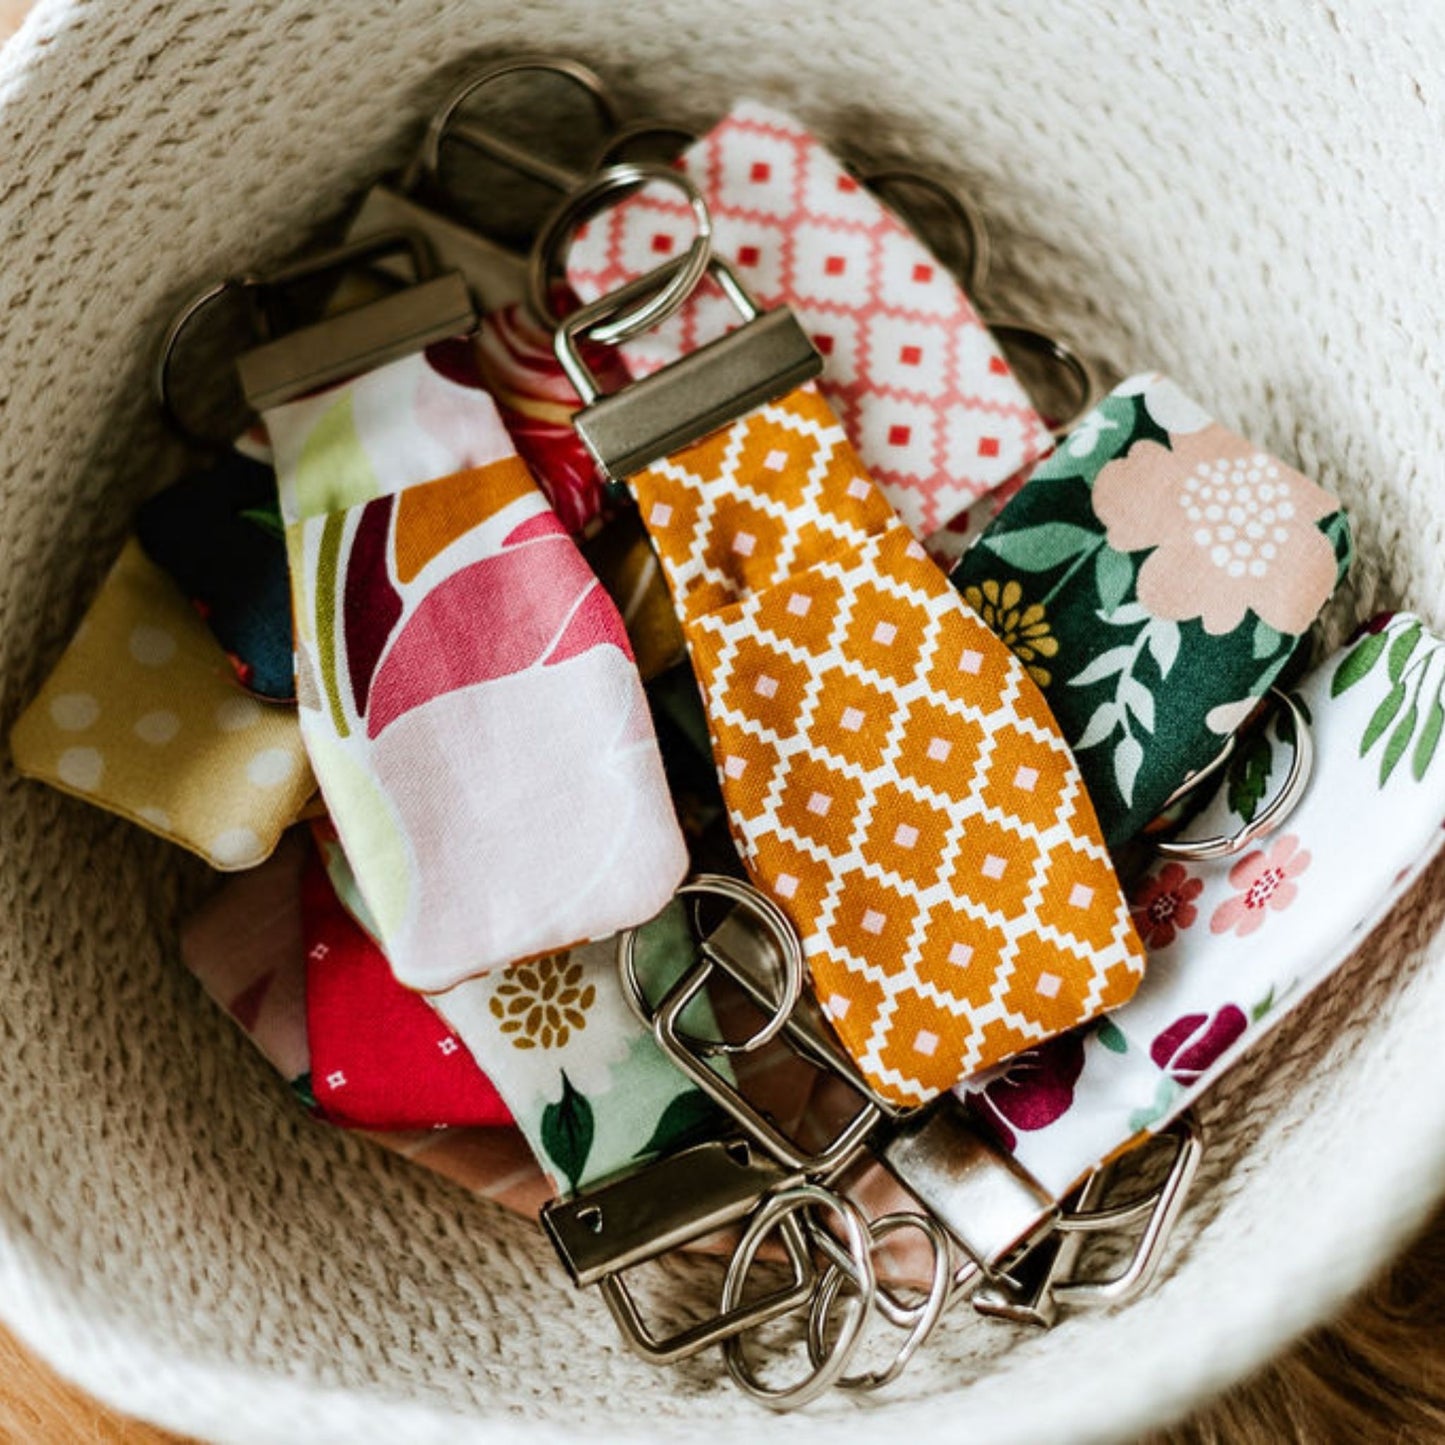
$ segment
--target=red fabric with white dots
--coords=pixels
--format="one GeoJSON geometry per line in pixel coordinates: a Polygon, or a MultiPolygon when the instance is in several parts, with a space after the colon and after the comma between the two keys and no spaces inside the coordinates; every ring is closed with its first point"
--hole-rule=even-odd
{"type": "Polygon", "coordinates": [[[306,1009],[313,1095],[327,1119],[338,1125],[381,1130],[403,1130],[444,1126],[510,1124],[513,1118],[496,1089],[479,1068],[468,1049],[423,997],[398,983],[382,950],[348,913],[338,897],[319,858],[312,853],[303,872],[301,907],[306,966],[306,1009]]]}
{"type": "MultiPolygon", "coordinates": [[[[713,215],[716,252],[730,262],[760,307],[789,306],[825,358],[821,389],[876,483],[913,534],[923,538],[1050,449],[1051,436],[962,289],[925,246],[796,121],[753,102],[743,102],[682,157],[681,167],[700,188],[713,215]]],[[[651,186],[604,213],[578,232],[567,273],[579,296],[590,301],[686,249],[694,233],[691,212],[676,191],[651,186]]],[[[662,327],[623,346],[622,355],[635,377],[647,374],[735,325],[737,314],[716,287],[705,285],[691,303],[662,327]]]]}

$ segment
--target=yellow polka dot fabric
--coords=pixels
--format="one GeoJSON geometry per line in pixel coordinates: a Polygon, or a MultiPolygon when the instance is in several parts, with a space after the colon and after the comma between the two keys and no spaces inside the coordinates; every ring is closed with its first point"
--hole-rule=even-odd
{"type": "Polygon", "coordinates": [[[286,827],[300,815],[316,790],[294,709],[260,702],[239,689],[226,657],[199,615],[133,539],[128,542],[58,666],[10,734],[13,759],[19,772],[121,815],[201,856],[220,871],[252,868],[271,854],[286,827]]]}

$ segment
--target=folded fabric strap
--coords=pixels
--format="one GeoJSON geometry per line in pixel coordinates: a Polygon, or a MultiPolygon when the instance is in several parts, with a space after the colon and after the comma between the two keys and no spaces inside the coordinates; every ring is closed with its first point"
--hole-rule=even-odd
{"type": "MultiPolygon", "coordinates": [[[[666,1058],[623,998],[617,972],[615,939],[609,938],[530,960],[429,996],[428,1002],[455,1031],[501,1095],[559,1194],[587,1186],[640,1166],[717,1119],[716,1107],[666,1058]]],[[[693,959],[693,943],[681,902],[671,902],[648,929],[636,953],[638,970],[647,987],[666,991],[693,959]]],[[[359,952],[369,944],[384,965],[374,919],[366,912],[343,853],[328,848],[324,859],[338,899],[353,914],[351,947],[359,952]]],[[[715,1026],[710,1010],[700,1002],[689,1013],[690,1026],[709,1033],[715,1026]]]]}
{"type": "MultiPolygon", "coordinates": [[[[1440,849],[1445,821],[1445,643],[1426,632],[1418,618],[1399,614],[1308,674],[1294,694],[1313,724],[1314,778],[1298,807],[1278,831],[1240,858],[1155,865],[1134,890],[1133,915],[1150,953],[1146,980],[1128,1004],[1087,1028],[1052,1042],[960,1092],[1027,1169],[1057,1195],[1130,1140],[1163,1128],[1214,1083],[1235,1060],[1340,966],[1440,849]]],[[[1230,835],[1253,818],[1262,803],[1260,789],[1277,786],[1289,768],[1293,740],[1277,715],[1269,730],[1247,741],[1225,788],[1189,827],[1190,836],[1230,835]]]]}
{"type": "Polygon", "coordinates": [[[753,880],[779,902],[799,932],[820,1001],[875,1091],[900,1105],[917,1105],[965,1077],[1124,1001],[1139,982],[1142,952],[1076,767],[1025,668],[961,601],[873,486],[824,400],[807,385],[631,478],[641,517],[654,538],[702,686],[731,825],[753,880]]]}
{"type": "Polygon", "coordinates": [[[457,341],[390,363],[348,383],[267,411],[288,538],[296,619],[301,729],[335,825],[400,982],[426,991],[643,921],[662,909],[687,869],[686,848],[669,799],[646,702],[620,619],[517,456],[488,395],[477,385],[468,345],[457,341]]]}
{"type": "Polygon", "coordinates": [[[1120,384],[1036,471],[950,575],[967,602],[1023,661],[1072,746],[1110,845],[1136,835],[1191,773],[1209,763],[1279,675],[1350,564],[1351,533],[1338,501],[1305,477],[1215,422],[1166,378],[1147,373],[1120,384]]]}
{"type": "MultiPolygon", "coordinates": [[[[551,334],[532,321],[519,303],[487,315],[478,336],[477,361],[482,381],[495,399],[502,419],[521,457],[527,463],[567,532],[584,536],[599,527],[608,510],[606,488],[593,460],[570,423],[581,402],[551,347],[551,334]]],[[[589,367],[608,389],[624,385],[630,378],[616,351],[592,344],[584,349],[589,367]]]]}
{"type": "Polygon", "coordinates": [[[302,933],[306,964],[306,1023],[315,1101],[333,1122],[355,1127],[390,1130],[511,1123],[511,1117],[501,1097],[458,1038],[422,997],[398,984],[384,955],[354,921],[338,899],[319,856],[311,856],[301,880],[302,933]]]}
{"type": "Polygon", "coordinates": [[[283,532],[277,505],[274,474],[268,464],[231,450],[212,466],[183,478],[142,504],[136,519],[136,534],[147,555],[170,575],[200,613],[232,661],[244,688],[268,699],[286,701],[295,697],[289,578],[283,532]]]}
{"type": "MultiPolygon", "coordinates": [[[[300,878],[313,847],[304,830],[292,830],[265,863],[234,878],[181,928],[181,958],[208,994],[240,1026],[305,1106],[315,1112],[305,1005],[306,961],[303,949],[300,878]]],[[[471,1127],[369,1133],[385,1147],[454,1180],[477,1194],[523,1212],[535,1213],[553,1192],[533,1163],[530,1151],[515,1129],[471,1127]]]]}
{"type": "Polygon", "coordinates": [[[38,695],[14,725],[9,744],[18,771],[123,816],[227,871],[252,867],[264,860],[316,791],[294,709],[260,702],[242,692],[220,644],[174,584],[132,539],[125,546],[69,646],[38,695]]]}
{"type": "Polygon", "coordinates": [[[686,644],[655,551],[633,508],[628,507],[583,545],[584,556],[620,610],[643,680],[654,678],[686,658],[686,644]]]}
{"type": "MultiPolygon", "coordinates": [[[[733,265],[761,307],[789,306],[826,360],[820,387],[885,496],[914,534],[926,535],[1051,447],[1051,436],[965,294],[929,250],[793,118],[746,100],[682,156],[680,167],[700,190],[713,218],[715,251],[733,265]]],[[[689,246],[692,222],[689,206],[674,195],[644,190],[591,221],[572,246],[567,276],[583,301],[594,300],[689,246]]],[[[654,332],[626,343],[621,352],[633,375],[646,375],[725,331],[736,315],[717,292],[708,291],[654,332]]]]}

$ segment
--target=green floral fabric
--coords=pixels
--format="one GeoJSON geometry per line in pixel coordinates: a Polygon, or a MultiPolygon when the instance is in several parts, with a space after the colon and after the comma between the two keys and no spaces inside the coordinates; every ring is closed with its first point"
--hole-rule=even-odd
{"type": "Polygon", "coordinates": [[[1348,521],[1337,500],[1314,483],[1217,423],[1166,378],[1150,373],[1120,383],[1037,470],[950,574],[965,599],[1018,655],[1047,698],[1076,756],[1110,845],[1137,835],[1190,773],[1209,762],[1283,671],[1303,635],[1346,572],[1353,552],[1348,521]]]}

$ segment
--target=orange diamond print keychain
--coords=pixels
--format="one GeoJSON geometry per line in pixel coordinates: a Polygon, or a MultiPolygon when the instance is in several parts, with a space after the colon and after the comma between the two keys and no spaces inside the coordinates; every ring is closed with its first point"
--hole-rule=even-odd
{"type": "MultiPolygon", "coordinates": [[[[820,1005],[878,1097],[912,1109],[968,1077],[1124,1002],[1141,981],[1145,957],[1077,766],[1035,683],[947,581],[883,498],[813,384],[823,362],[786,308],[760,314],[727,265],[711,255],[705,223],[683,258],[577,311],[558,331],[557,354],[587,405],[574,423],[606,474],[629,484],[666,576],[704,698],[731,828],[750,878],[783,908],[798,932],[820,1005]],[[620,391],[602,397],[577,351],[581,337],[620,342],[679,307],[705,271],[740,312],[743,325],[620,391]]],[[[654,182],[691,189],[675,170],[630,164],[599,173],[560,210],[538,241],[536,284],[546,285],[555,251],[573,226],[618,191],[654,182]]]]}

